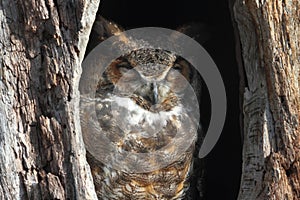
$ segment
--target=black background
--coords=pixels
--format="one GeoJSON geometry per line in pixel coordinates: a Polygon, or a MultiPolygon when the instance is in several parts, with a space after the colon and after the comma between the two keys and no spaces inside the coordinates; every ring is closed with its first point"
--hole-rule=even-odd
{"type": "MultiPolygon", "coordinates": [[[[113,21],[126,29],[151,26],[175,29],[181,25],[191,22],[201,22],[207,25],[210,38],[203,46],[211,56],[218,67],[224,81],[227,95],[228,106],[227,107],[227,116],[224,128],[221,137],[211,153],[206,158],[207,165],[206,188],[206,200],[215,200],[219,199],[226,200],[233,200],[237,198],[240,183],[242,146],[241,142],[239,122],[239,81],[237,65],[235,61],[235,57],[233,31],[228,2],[224,0],[204,0],[166,1],[151,0],[153,1],[130,0],[101,0],[99,12],[104,17],[113,21]]],[[[209,123],[210,110],[209,103],[209,94],[204,90],[201,108],[201,120],[205,129],[209,123]]]]}

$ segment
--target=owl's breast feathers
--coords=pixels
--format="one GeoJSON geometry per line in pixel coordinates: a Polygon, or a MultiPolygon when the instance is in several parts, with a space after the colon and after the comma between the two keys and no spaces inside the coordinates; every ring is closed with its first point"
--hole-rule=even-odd
{"type": "Polygon", "coordinates": [[[166,167],[149,173],[143,173],[131,174],[115,170],[97,161],[88,153],[88,160],[92,170],[92,174],[94,175],[94,182],[96,189],[97,195],[100,199],[105,200],[143,200],[147,199],[160,200],[179,200],[184,199],[184,196],[189,186],[189,180],[191,172],[192,158],[192,154],[195,149],[191,146],[177,161],[166,167]]]}

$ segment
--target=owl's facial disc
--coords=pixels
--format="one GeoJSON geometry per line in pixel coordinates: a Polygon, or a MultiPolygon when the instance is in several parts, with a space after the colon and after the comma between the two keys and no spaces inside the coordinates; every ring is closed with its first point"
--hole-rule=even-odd
{"type": "Polygon", "coordinates": [[[145,50],[138,50],[127,56],[119,58],[111,64],[108,70],[110,70],[110,79],[115,86],[115,90],[117,91],[119,96],[129,97],[138,105],[144,109],[152,112],[169,111],[177,105],[180,97],[189,83],[190,79],[191,69],[189,63],[180,57],[176,58],[174,55],[164,51],[158,50],[151,50],[147,49],[145,50]]]}

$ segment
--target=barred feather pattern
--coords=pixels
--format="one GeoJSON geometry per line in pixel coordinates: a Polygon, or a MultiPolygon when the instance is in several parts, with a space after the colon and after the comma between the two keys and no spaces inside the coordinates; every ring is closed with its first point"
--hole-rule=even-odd
{"type": "Polygon", "coordinates": [[[193,148],[191,147],[187,152],[180,157],[180,159],[165,168],[153,172],[147,173],[130,174],[112,169],[108,166],[103,164],[95,159],[94,159],[92,155],[88,154],[88,161],[91,167],[96,191],[98,198],[104,200],[154,200],[177,200],[184,199],[186,192],[189,187],[189,178],[192,171],[192,154],[193,148]]]}

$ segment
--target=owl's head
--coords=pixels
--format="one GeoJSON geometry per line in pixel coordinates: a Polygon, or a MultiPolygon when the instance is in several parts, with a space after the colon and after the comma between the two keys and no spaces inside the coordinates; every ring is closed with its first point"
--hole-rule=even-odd
{"type": "Polygon", "coordinates": [[[188,85],[192,77],[191,65],[184,59],[173,54],[174,53],[159,49],[140,49],[131,52],[130,54],[120,57],[111,63],[106,72],[106,76],[114,86],[114,92],[121,96],[130,98],[138,105],[144,109],[152,112],[169,111],[179,104],[183,92],[188,85]]]}

